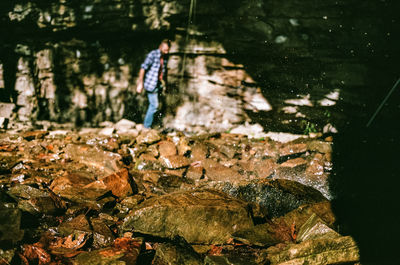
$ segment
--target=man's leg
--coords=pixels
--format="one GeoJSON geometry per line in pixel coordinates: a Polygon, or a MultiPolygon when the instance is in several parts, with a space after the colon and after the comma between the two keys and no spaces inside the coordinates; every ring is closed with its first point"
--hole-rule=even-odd
{"type": "Polygon", "coordinates": [[[158,98],[158,92],[151,93],[147,92],[147,96],[149,101],[149,104],[144,121],[144,127],[146,128],[150,128],[153,122],[154,115],[157,111],[159,105],[158,98]]]}

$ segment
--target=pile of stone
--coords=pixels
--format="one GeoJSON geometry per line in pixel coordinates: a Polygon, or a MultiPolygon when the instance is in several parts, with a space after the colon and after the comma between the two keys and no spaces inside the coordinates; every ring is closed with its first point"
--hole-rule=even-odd
{"type": "Polygon", "coordinates": [[[124,133],[103,135],[89,131],[69,132],[30,131],[17,134],[5,133],[0,135],[0,181],[2,188],[0,195],[0,258],[7,263],[72,264],[323,264],[343,263],[354,264],[359,260],[358,248],[352,237],[339,235],[335,226],[335,216],[330,206],[327,180],[331,166],[331,142],[315,138],[302,138],[284,143],[267,138],[251,139],[244,135],[215,133],[188,137],[179,132],[161,133],[155,130],[140,130],[126,129],[124,133]]]}

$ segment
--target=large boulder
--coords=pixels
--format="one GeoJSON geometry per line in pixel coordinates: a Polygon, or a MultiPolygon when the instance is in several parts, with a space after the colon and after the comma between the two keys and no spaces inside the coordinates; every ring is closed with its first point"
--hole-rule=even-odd
{"type": "Polygon", "coordinates": [[[345,237],[329,238],[322,238],[313,240],[309,240],[299,244],[290,244],[283,246],[270,247],[265,251],[266,259],[264,262],[268,261],[272,265],[278,264],[283,265],[322,264],[352,264],[358,262],[360,258],[358,248],[355,241],[349,236],[343,236],[345,237]]]}
{"type": "Polygon", "coordinates": [[[234,232],[252,227],[253,223],[247,203],[231,197],[221,192],[212,190],[200,190],[196,191],[178,192],[149,199],[145,201],[131,211],[129,215],[125,218],[122,227],[122,231],[130,231],[162,237],[169,238],[180,236],[190,243],[211,244],[221,244],[226,242],[234,232]]]}
{"type": "Polygon", "coordinates": [[[302,205],[326,201],[326,198],[317,190],[294,181],[281,179],[273,180],[264,179],[248,182],[243,182],[236,185],[236,184],[227,183],[220,185],[220,189],[234,197],[250,202],[258,203],[262,207],[269,218],[282,216],[287,213],[297,208],[302,205]]]}

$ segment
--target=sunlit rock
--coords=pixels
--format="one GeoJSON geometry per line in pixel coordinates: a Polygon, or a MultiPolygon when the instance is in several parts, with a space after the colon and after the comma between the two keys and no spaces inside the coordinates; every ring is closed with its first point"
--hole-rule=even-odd
{"type": "Polygon", "coordinates": [[[291,244],[284,246],[271,247],[265,251],[266,256],[267,256],[265,261],[269,260],[270,264],[324,264],[347,263],[356,263],[360,260],[359,250],[354,239],[349,236],[344,237],[340,237],[332,239],[326,238],[307,241],[299,244],[291,244]]]}
{"type": "Polygon", "coordinates": [[[246,203],[230,197],[221,192],[204,190],[206,191],[179,192],[146,200],[130,212],[129,216],[124,219],[124,223],[122,227],[122,231],[131,231],[143,233],[161,237],[172,238],[177,235],[181,236],[190,243],[220,244],[226,242],[234,231],[248,228],[253,225],[247,207],[246,203]]]}
{"type": "Polygon", "coordinates": [[[303,242],[307,240],[311,240],[319,238],[335,238],[340,237],[340,234],[335,231],[331,228],[326,225],[316,214],[314,214],[299,228],[297,239],[296,237],[297,242],[303,242]]]}

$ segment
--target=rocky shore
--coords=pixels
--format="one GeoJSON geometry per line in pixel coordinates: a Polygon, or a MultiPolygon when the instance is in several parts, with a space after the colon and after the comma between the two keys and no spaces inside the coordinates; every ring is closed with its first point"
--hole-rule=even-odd
{"type": "Polygon", "coordinates": [[[125,120],[102,129],[20,131],[0,133],[0,182],[2,187],[0,197],[0,264],[358,264],[359,250],[353,238],[340,234],[330,202],[332,198],[328,184],[332,166],[332,137],[302,137],[289,141],[276,141],[269,137],[252,138],[244,134],[222,133],[187,135],[177,131],[144,130],[141,126],[125,120]]]}

